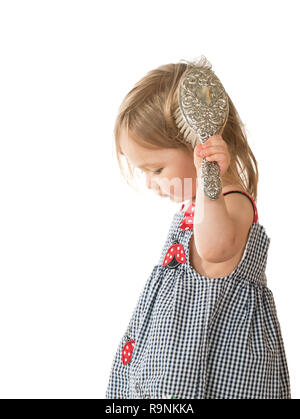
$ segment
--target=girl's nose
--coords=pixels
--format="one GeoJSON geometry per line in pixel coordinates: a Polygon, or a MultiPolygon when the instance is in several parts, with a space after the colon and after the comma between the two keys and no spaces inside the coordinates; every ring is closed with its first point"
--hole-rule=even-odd
{"type": "Polygon", "coordinates": [[[152,183],[150,174],[146,174],[146,184],[148,189],[152,189],[153,185],[152,183]]]}

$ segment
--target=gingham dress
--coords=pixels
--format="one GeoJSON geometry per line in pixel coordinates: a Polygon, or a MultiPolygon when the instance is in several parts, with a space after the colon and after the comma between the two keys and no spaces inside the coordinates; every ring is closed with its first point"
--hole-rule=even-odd
{"type": "Polygon", "coordinates": [[[265,271],[270,240],[263,226],[257,222],[258,217],[254,199],[242,191],[231,191],[224,194],[236,192],[245,194],[251,200],[254,211],[254,218],[243,255],[237,267],[227,277],[217,278],[208,278],[198,273],[189,263],[189,245],[193,230],[192,226],[183,228],[187,212],[185,207],[174,215],[159,262],[153,269],[141,293],[126,330],[120,342],[113,360],[105,397],[109,399],[162,398],[193,399],[290,399],[290,381],[285,351],[272,292],[267,286],[265,271]],[[167,265],[163,266],[173,242],[181,243],[185,256],[185,263],[177,263],[177,267],[171,269],[167,265]]]}

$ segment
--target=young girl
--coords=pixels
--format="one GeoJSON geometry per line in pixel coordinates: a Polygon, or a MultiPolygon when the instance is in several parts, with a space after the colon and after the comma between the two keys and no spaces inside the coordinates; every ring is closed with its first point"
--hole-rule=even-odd
{"type": "Polygon", "coordinates": [[[259,223],[256,206],[258,175],[256,160],[247,142],[245,129],[232,102],[229,97],[229,116],[222,134],[210,137],[204,144],[193,148],[185,142],[174,121],[173,114],[178,105],[177,90],[179,80],[189,64],[180,63],[160,66],[143,77],[126,96],[120,108],[115,127],[117,157],[122,172],[121,158],[126,160],[132,177],[134,167],[142,169],[146,175],[147,186],[161,196],[167,196],[175,202],[187,202],[175,213],[160,257],[145,285],[114,357],[105,398],[244,399],[291,399],[289,376],[283,341],[272,292],[268,288],[265,272],[270,241],[263,226],[259,223]],[[202,157],[219,163],[223,194],[213,201],[205,196],[200,182],[202,157]]]}

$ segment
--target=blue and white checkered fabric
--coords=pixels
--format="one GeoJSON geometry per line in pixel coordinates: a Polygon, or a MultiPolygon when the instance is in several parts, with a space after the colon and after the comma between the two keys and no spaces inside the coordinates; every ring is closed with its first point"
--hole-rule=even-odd
{"type": "Polygon", "coordinates": [[[142,291],[127,328],[120,342],[113,361],[105,398],[112,399],[159,398],[194,399],[291,399],[289,374],[281,332],[272,292],[267,288],[265,271],[270,240],[261,224],[253,222],[241,261],[232,273],[222,278],[209,278],[201,275],[189,264],[189,243],[194,229],[183,231],[178,227],[184,216],[184,211],[175,213],[158,265],[155,265],[142,291]],[[174,238],[183,244],[187,261],[174,269],[162,266],[165,255],[174,238]],[[136,341],[130,364],[122,364],[122,347],[130,338],[136,341]]]}

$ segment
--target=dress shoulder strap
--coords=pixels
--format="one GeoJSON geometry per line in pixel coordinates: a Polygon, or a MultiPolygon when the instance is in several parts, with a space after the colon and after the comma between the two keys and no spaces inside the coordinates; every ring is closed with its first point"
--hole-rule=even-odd
{"type": "Polygon", "coordinates": [[[225,195],[232,193],[239,193],[243,194],[249,198],[252,204],[254,212],[254,217],[253,222],[256,223],[258,222],[258,214],[256,205],[253,198],[247,193],[243,191],[237,190],[232,190],[234,191],[229,191],[222,194],[225,195]]]}

